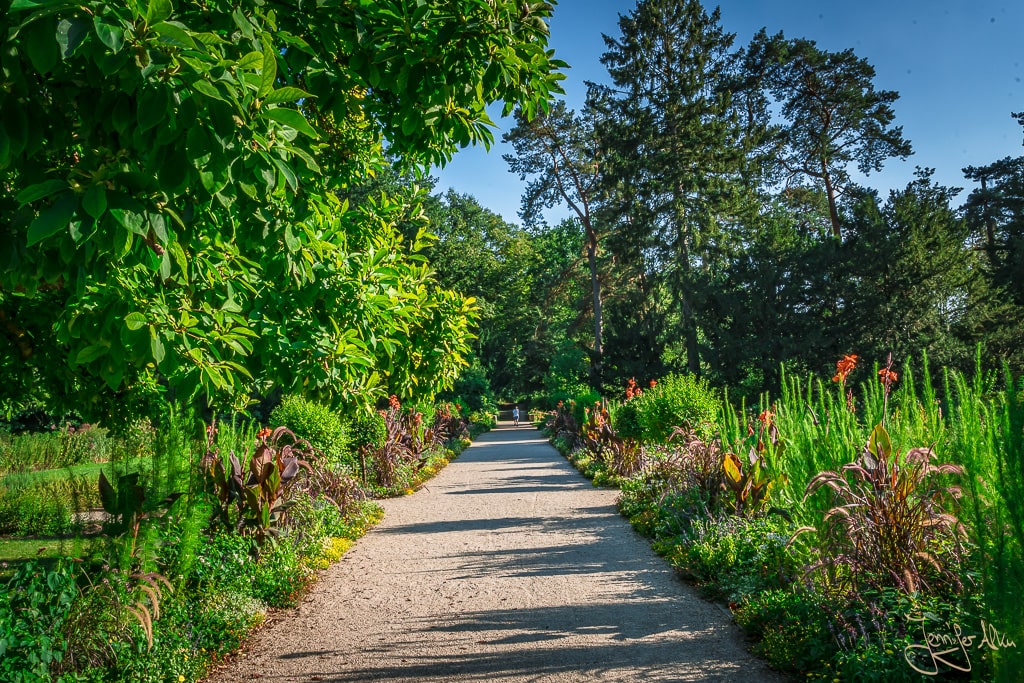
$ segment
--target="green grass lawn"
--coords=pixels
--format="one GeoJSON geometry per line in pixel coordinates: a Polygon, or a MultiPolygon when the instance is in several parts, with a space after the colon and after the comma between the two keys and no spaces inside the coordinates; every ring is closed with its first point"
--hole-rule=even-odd
{"type": "Polygon", "coordinates": [[[21,564],[34,558],[45,560],[53,560],[59,557],[84,557],[89,553],[93,544],[97,542],[97,538],[59,537],[36,537],[32,538],[0,538],[0,590],[21,564]]]}
{"type": "Polygon", "coordinates": [[[126,462],[110,463],[87,463],[70,467],[26,472],[16,472],[8,474],[0,479],[0,486],[8,488],[17,488],[65,479],[78,478],[91,478],[97,480],[100,472],[105,472],[109,478],[115,479],[113,472],[122,473],[127,470],[133,471],[141,469],[141,464],[150,461],[150,457],[134,458],[126,462]]]}

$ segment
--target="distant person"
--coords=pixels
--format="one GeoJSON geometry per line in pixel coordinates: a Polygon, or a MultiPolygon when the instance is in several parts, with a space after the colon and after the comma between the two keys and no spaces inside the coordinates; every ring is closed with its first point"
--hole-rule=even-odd
{"type": "Polygon", "coordinates": [[[519,426],[519,418],[520,416],[518,406],[514,406],[512,413],[513,421],[515,426],[519,426]]]}

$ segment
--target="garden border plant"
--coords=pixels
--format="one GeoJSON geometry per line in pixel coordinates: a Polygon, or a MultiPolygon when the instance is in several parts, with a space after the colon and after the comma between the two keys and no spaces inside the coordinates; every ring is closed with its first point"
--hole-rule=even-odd
{"type": "MultiPolygon", "coordinates": [[[[860,385],[847,384],[859,361],[850,354],[839,361],[832,384],[785,376],[783,394],[753,411],[724,404],[717,418],[717,439],[680,429],[677,443],[645,443],[644,468],[636,477],[612,477],[601,455],[608,441],[600,417],[578,426],[570,403],[546,415],[545,432],[559,451],[596,483],[620,485],[619,509],[666,560],[707,595],[727,602],[739,624],[758,640],[754,649],[778,668],[804,680],[924,680],[922,618],[935,630],[961,629],[977,646],[968,660],[953,662],[980,680],[1013,681],[1024,663],[1017,642],[1024,643],[1019,601],[1009,597],[1024,577],[1018,502],[1005,499],[1024,489],[1024,476],[1013,465],[1024,461],[1024,388],[1007,375],[1002,390],[979,371],[973,382],[947,370],[941,394],[935,391],[925,358],[919,382],[913,379],[908,360],[898,375],[891,358],[860,385]],[[810,539],[806,529],[820,529],[826,536],[810,539]],[[882,552],[894,543],[904,551],[882,552]]],[[[646,393],[631,382],[624,402],[604,401],[596,413],[612,415],[611,425],[642,425],[637,396],[646,393]]],[[[951,668],[936,663],[938,674],[951,668]]]]}
{"type": "MultiPolygon", "coordinates": [[[[113,523],[106,526],[107,539],[86,549],[82,559],[54,559],[23,563],[7,583],[9,588],[0,604],[0,645],[5,651],[0,668],[4,680],[133,681],[197,680],[264,621],[268,609],[294,606],[315,581],[317,573],[339,559],[352,543],[382,518],[382,509],[367,496],[354,473],[339,469],[283,427],[260,432],[246,424],[224,419],[208,429],[204,443],[187,438],[195,422],[187,416],[171,414],[158,432],[159,442],[150,469],[104,484],[102,496],[112,512],[113,523]],[[203,467],[184,472],[175,463],[193,461],[193,453],[206,451],[203,467]],[[59,578],[67,592],[26,592],[30,586],[53,584],[59,578]],[[44,608],[55,616],[44,619],[37,612],[44,608]]],[[[433,425],[425,427],[422,420],[403,418],[400,424],[421,429],[418,434],[400,434],[398,439],[418,446],[420,463],[410,487],[390,493],[407,494],[440,470],[469,444],[469,434],[489,426],[470,428],[454,407],[443,405],[434,412],[433,425]]]]}

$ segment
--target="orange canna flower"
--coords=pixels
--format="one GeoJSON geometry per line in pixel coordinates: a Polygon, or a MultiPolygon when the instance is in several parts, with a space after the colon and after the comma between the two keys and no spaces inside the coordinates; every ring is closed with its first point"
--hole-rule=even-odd
{"type": "Polygon", "coordinates": [[[851,371],[855,369],[859,356],[852,354],[845,356],[837,362],[836,373],[831,381],[843,383],[851,371]]]}
{"type": "Polygon", "coordinates": [[[898,374],[892,371],[887,368],[882,368],[879,372],[879,378],[882,383],[888,385],[894,383],[898,381],[898,374]]]}
{"type": "Polygon", "coordinates": [[[257,436],[258,438],[263,439],[267,438],[267,437],[271,436],[272,432],[270,428],[265,427],[258,431],[257,436]]]}

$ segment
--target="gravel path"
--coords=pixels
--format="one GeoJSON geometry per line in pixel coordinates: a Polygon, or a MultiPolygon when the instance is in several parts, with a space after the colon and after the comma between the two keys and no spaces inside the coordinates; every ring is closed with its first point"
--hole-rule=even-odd
{"type": "Polygon", "coordinates": [[[745,650],[741,634],[724,609],[702,599],[680,580],[614,510],[615,491],[594,489],[532,427],[505,424],[483,436],[417,494],[385,502],[386,518],[326,573],[298,610],[261,630],[232,665],[209,679],[213,683],[236,681],[600,681],[742,681],[757,683],[783,680],[745,650]]]}

